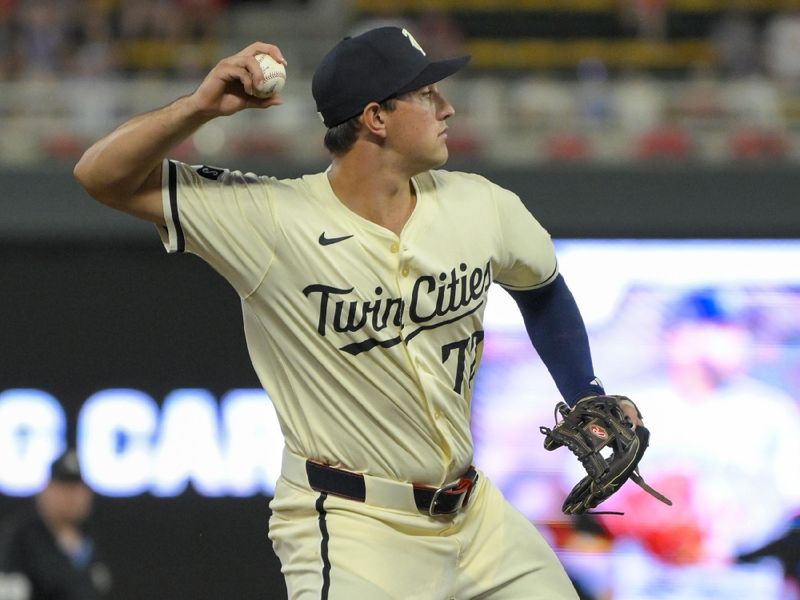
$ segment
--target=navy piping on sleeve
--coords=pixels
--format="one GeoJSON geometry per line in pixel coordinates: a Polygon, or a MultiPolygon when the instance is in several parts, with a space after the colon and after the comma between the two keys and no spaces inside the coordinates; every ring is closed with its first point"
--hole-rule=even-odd
{"type": "Polygon", "coordinates": [[[181,253],[185,251],[185,240],[182,228],[180,222],[177,200],[177,168],[174,162],[170,160],[168,163],[168,188],[170,203],[171,218],[174,225],[176,238],[176,251],[181,253]]]}
{"type": "Polygon", "coordinates": [[[507,284],[501,281],[495,279],[494,281],[510,292],[513,291],[529,291],[544,288],[551,284],[558,275],[559,266],[556,262],[554,269],[548,277],[534,287],[526,287],[522,288],[507,284]]]}

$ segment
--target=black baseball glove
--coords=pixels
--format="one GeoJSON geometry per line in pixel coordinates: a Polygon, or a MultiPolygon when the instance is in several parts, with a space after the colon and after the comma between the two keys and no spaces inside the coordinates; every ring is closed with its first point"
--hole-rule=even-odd
{"type": "Polygon", "coordinates": [[[550,451],[565,445],[577,456],[588,474],[572,490],[563,503],[562,510],[565,514],[580,514],[595,507],[616,492],[629,478],[660,501],[672,506],[671,501],[645,483],[638,471],[638,465],[648,445],[650,432],[643,425],[634,426],[631,420],[622,410],[619,402],[629,402],[635,409],[635,405],[628,397],[604,395],[589,397],[581,400],[571,409],[562,401],[556,407],[556,424],[552,429],[542,426],[539,430],[545,435],[544,448],[550,451]],[[559,412],[562,418],[558,420],[559,412]]]}

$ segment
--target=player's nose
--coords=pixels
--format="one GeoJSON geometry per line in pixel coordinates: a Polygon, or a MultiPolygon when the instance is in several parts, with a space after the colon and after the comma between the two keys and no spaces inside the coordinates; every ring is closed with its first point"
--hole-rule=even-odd
{"type": "Polygon", "coordinates": [[[447,119],[451,117],[455,114],[455,109],[445,96],[440,93],[438,95],[439,107],[439,111],[440,119],[443,120],[447,119]]]}

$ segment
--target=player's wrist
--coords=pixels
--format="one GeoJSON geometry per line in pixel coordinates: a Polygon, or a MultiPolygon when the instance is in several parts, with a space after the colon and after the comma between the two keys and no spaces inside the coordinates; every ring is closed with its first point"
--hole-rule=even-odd
{"type": "Polygon", "coordinates": [[[205,103],[201,97],[196,92],[190,95],[181,97],[173,103],[172,107],[187,123],[198,126],[202,125],[211,120],[221,115],[219,111],[205,103]]]}
{"type": "Polygon", "coordinates": [[[582,401],[593,397],[606,395],[605,389],[600,381],[597,377],[595,377],[577,392],[568,404],[573,407],[582,401]]]}

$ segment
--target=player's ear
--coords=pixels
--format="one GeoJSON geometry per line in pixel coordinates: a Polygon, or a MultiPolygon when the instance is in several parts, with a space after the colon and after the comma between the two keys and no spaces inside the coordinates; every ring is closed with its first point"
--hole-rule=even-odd
{"type": "Polygon", "coordinates": [[[386,137],[386,125],[384,117],[385,115],[384,110],[378,102],[371,102],[366,106],[362,112],[362,120],[363,126],[366,130],[375,135],[382,138],[386,137]]]}

